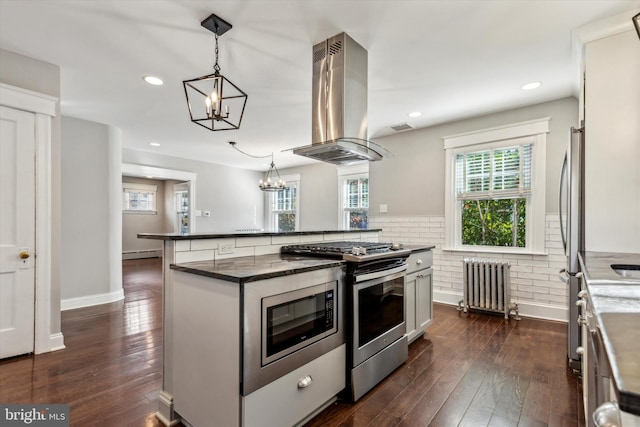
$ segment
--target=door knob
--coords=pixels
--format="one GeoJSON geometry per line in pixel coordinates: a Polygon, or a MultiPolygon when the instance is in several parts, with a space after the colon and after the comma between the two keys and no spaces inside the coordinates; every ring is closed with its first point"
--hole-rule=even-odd
{"type": "Polygon", "coordinates": [[[19,253],[20,260],[21,259],[28,259],[30,257],[30,253],[26,250],[24,250],[19,253]]]}

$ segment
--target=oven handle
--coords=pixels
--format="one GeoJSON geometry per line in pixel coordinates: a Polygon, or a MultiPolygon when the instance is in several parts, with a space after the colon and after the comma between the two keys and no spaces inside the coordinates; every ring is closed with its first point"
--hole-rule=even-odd
{"type": "MultiPolygon", "coordinates": [[[[407,268],[407,264],[389,269],[379,271],[375,272],[358,275],[355,276],[355,282],[357,283],[376,279],[393,275],[397,273],[404,273],[407,268]]],[[[390,276],[389,280],[394,279],[403,275],[401,274],[397,274],[397,276],[392,278],[390,276]]]]}

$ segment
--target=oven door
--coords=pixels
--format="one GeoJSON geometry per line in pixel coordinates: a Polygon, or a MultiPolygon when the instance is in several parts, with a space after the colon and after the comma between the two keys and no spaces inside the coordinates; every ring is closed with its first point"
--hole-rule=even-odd
{"type": "Polygon", "coordinates": [[[406,264],[386,270],[354,276],[353,293],[353,360],[352,367],[355,367],[397,340],[403,337],[406,331],[405,314],[405,296],[404,281],[406,269],[406,264]]]}

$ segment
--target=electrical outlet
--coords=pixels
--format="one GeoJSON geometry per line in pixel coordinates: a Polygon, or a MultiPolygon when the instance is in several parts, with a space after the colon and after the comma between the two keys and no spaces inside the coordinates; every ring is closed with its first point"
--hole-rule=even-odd
{"type": "Polygon", "coordinates": [[[226,244],[221,244],[219,248],[219,254],[229,254],[233,253],[233,249],[234,249],[233,245],[230,243],[224,243],[226,244]]]}

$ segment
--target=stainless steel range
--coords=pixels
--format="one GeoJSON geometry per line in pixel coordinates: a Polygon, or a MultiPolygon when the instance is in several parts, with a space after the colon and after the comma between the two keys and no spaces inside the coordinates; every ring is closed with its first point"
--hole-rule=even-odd
{"type": "Polygon", "coordinates": [[[407,265],[406,260],[411,251],[393,243],[347,242],[327,242],[286,246],[281,249],[282,253],[339,258],[347,260],[346,289],[346,317],[347,345],[346,388],[342,397],[346,400],[355,402],[408,359],[408,342],[406,337],[405,304],[405,291],[404,282],[407,265]]]}

